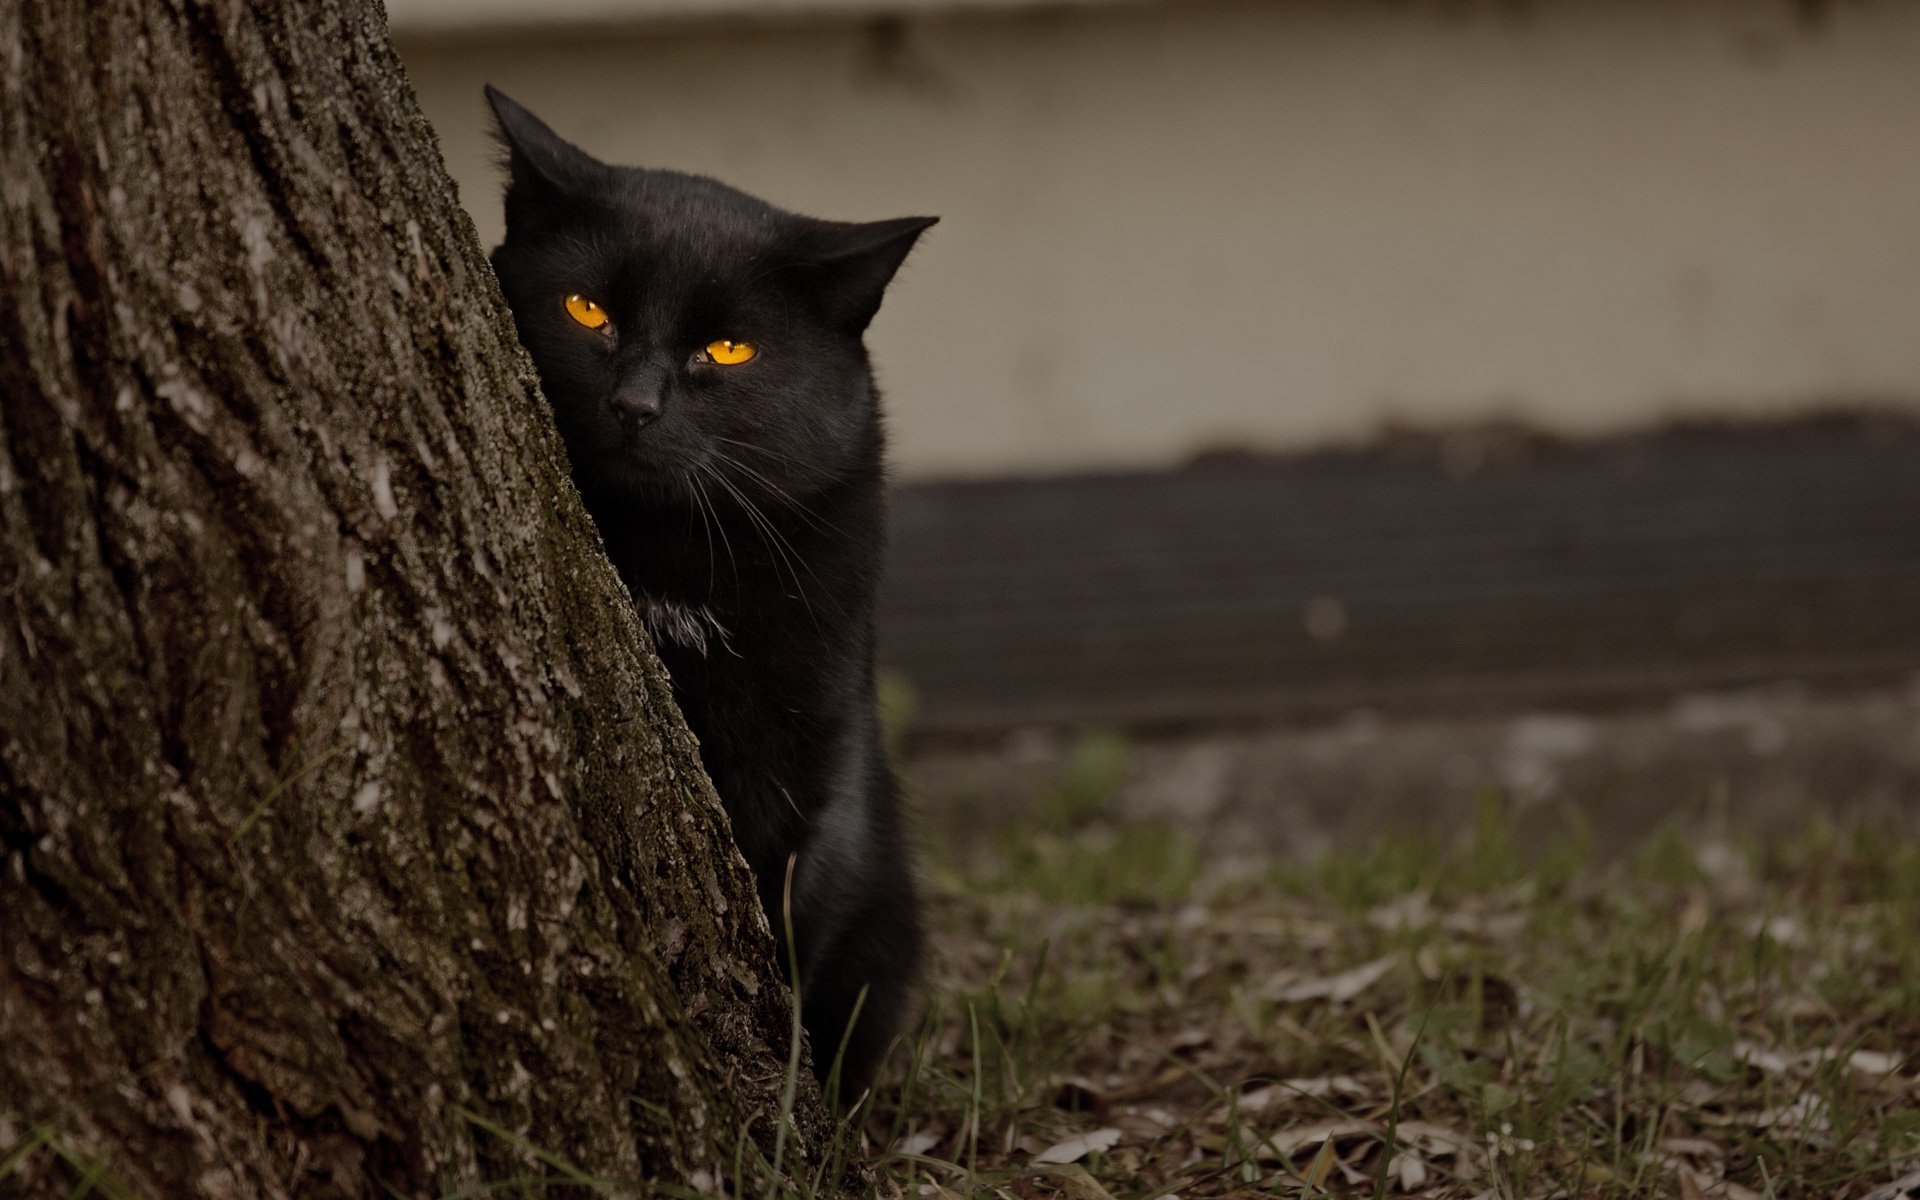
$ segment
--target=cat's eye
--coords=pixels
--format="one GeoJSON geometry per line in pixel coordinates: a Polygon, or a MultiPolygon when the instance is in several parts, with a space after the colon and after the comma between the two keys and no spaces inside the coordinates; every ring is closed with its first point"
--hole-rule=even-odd
{"type": "Polygon", "coordinates": [[[716,340],[704,347],[703,353],[707,360],[720,365],[739,365],[752,359],[758,354],[754,344],[746,341],[716,340]]]}
{"type": "Polygon", "coordinates": [[[565,299],[565,307],[569,316],[580,325],[591,330],[604,331],[611,318],[601,306],[581,294],[570,294],[565,299]]]}

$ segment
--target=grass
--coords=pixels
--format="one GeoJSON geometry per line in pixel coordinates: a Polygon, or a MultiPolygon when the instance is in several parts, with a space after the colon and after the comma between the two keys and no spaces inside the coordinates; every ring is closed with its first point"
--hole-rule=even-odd
{"type": "Polygon", "coordinates": [[[37,1155],[44,1154],[60,1167],[70,1184],[67,1189],[70,1200],[83,1200],[92,1195],[108,1200],[136,1200],[137,1193],[115,1174],[107,1160],[93,1155],[51,1127],[35,1124],[22,1129],[8,1129],[8,1134],[19,1138],[5,1153],[0,1153],[0,1196],[11,1194],[8,1185],[37,1155]]]}
{"type": "Polygon", "coordinates": [[[1920,848],[1909,838],[1812,826],[1796,837],[1736,847],[1657,831],[1626,862],[1596,863],[1577,824],[1545,852],[1523,854],[1496,802],[1460,839],[1390,839],[1369,852],[1227,880],[1206,878],[1190,847],[1171,830],[1106,826],[1084,784],[1108,750],[1094,749],[1019,827],[967,862],[944,864],[934,902],[938,965],[926,1023],[905,1067],[878,1092],[862,1133],[877,1160],[880,1195],[1153,1199],[1172,1196],[1673,1197],[1866,1197],[1902,1178],[1920,1195],[1920,848]]]}

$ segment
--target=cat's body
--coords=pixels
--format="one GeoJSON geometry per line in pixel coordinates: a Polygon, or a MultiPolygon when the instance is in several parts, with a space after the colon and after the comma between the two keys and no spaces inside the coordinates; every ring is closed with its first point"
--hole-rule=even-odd
{"type": "Polygon", "coordinates": [[[668,172],[606,167],[570,146],[512,101],[489,89],[511,156],[506,238],[493,263],[567,444],[576,481],[659,651],[780,941],[791,914],[804,1020],[823,1076],[845,1040],[843,1092],[863,1085],[908,1009],[921,945],[914,884],[893,781],[880,741],[873,679],[874,608],[884,543],[883,436],[862,335],[892,274],[929,219],[846,225],[790,215],[710,180],[668,172]]]}

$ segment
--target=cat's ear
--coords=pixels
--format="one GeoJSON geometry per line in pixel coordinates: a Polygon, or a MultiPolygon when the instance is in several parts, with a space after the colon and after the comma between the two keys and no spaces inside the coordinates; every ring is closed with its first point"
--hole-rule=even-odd
{"type": "Polygon", "coordinates": [[[610,168],[565,140],[522,105],[488,84],[484,92],[495,114],[499,135],[509,154],[509,174],[508,207],[524,202],[577,197],[605,178],[610,168]]]}
{"type": "Polygon", "coordinates": [[[935,217],[909,217],[868,223],[812,222],[798,240],[796,264],[805,270],[805,286],[822,300],[830,316],[851,333],[862,333],[879,309],[886,288],[920,235],[939,220],[935,217]]]}

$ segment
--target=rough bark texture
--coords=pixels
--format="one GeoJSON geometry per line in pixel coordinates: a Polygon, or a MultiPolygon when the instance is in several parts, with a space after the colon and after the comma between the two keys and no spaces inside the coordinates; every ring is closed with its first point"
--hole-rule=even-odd
{"type": "MultiPolygon", "coordinates": [[[[99,1190],[146,1196],[435,1195],[470,1184],[576,1169],[603,1178],[732,1188],[740,1143],[772,1147],[790,1020],[750,882],[660,672],[574,492],[534,377],[370,0],[251,5],[234,0],[30,0],[0,5],[0,963],[0,1194],[65,1195],[90,1171],[99,1190]]],[[[785,1154],[818,1161],[825,1127],[806,1086],[785,1154]]]]}

